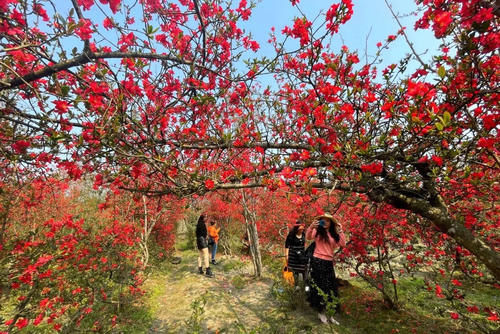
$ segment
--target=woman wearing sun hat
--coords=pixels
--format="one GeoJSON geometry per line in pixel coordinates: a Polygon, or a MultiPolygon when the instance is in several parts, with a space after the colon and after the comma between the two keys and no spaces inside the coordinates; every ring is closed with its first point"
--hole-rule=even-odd
{"type": "MultiPolygon", "coordinates": [[[[312,308],[317,309],[319,319],[324,323],[328,323],[328,319],[325,314],[326,304],[332,301],[331,294],[338,298],[338,288],[333,263],[334,253],[337,248],[344,247],[346,243],[344,234],[340,225],[337,223],[332,215],[328,213],[324,213],[323,215],[319,216],[317,220],[310,225],[306,233],[306,238],[315,241],[316,245],[311,263],[311,279],[313,283],[313,288],[308,299],[312,308]],[[324,295],[330,296],[325,300],[324,295]]],[[[332,316],[330,319],[331,323],[339,324],[332,316]]],[[[337,312],[341,309],[338,302],[336,308],[337,312]]]]}

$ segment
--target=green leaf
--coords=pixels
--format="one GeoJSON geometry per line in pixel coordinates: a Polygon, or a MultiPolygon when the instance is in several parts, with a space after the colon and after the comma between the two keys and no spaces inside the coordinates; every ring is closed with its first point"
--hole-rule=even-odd
{"type": "Polygon", "coordinates": [[[440,131],[442,131],[444,129],[444,125],[443,127],[442,123],[439,122],[435,124],[436,128],[440,131]]]}
{"type": "Polygon", "coordinates": [[[447,111],[445,111],[443,115],[443,121],[444,125],[449,125],[451,121],[451,114],[447,111]]]}
{"type": "Polygon", "coordinates": [[[446,70],[445,69],[443,66],[440,66],[437,73],[438,73],[438,74],[440,78],[444,78],[446,74],[446,70]]]}
{"type": "Polygon", "coordinates": [[[62,86],[61,87],[61,93],[63,97],[66,97],[68,94],[70,90],[70,87],[66,85],[62,86]]]}

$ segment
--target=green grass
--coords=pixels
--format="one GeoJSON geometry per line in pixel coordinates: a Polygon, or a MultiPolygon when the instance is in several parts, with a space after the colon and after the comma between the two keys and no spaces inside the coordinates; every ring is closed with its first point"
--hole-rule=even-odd
{"type": "Polygon", "coordinates": [[[180,240],[176,241],[176,246],[175,246],[178,251],[182,251],[193,250],[195,249],[194,244],[192,240],[186,239],[188,240],[180,240]]]}
{"type": "Polygon", "coordinates": [[[247,279],[244,277],[240,275],[235,275],[231,280],[231,284],[237,289],[243,289],[248,283],[247,279]]]}
{"type": "Polygon", "coordinates": [[[222,265],[221,267],[223,272],[228,273],[232,271],[240,270],[240,269],[244,268],[246,264],[243,262],[239,260],[235,259],[227,259],[229,260],[225,260],[221,263],[222,265]]]}
{"type": "MultiPolygon", "coordinates": [[[[280,306],[284,315],[279,319],[285,327],[290,328],[301,326],[306,333],[429,333],[446,333],[451,334],[466,333],[482,333],[479,329],[470,322],[466,322],[462,316],[457,320],[452,319],[450,313],[456,311],[448,300],[437,298],[434,291],[428,291],[423,278],[401,277],[398,281],[398,290],[400,305],[400,310],[389,309],[384,302],[381,294],[361,279],[349,279],[350,286],[340,288],[341,303],[343,307],[343,313],[334,317],[340,321],[340,326],[327,325],[319,325],[315,312],[310,309],[308,305],[303,305],[298,302],[306,297],[299,291],[294,291],[281,282],[280,272],[276,271],[275,279],[276,283],[271,294],[280,306]],[[306,328],[312,323],[311,332],[306,328]],[[300,321],[296,320],[300,316],[300,321]]],[[[477,305],[480,309],[499,306],[500,292],[493,287],[476,283],[468,286],[464,283],[460,290],[466,293],[465,300],[469,303],[477,305]]],[[[485,312],[481,315],[469,315],[488,331],[498,330],[498,324],[485,320],[485,312]]]]}
{"type": "Polygon", "coordinates": [[[346,329],[345,333],[446,333],[444,332],[453,333],[458,332],[444,320],[436,317],[430,312],[421,308],[413,307],[416,305],[407,305],[398,311],[392,310],[387,308],[379,294],[367,286],[364,282],[352,281],[352,286],[340,289],[341,299],[344,309],[344,313],[341,318],[342,327],[346,329]]]}
{"type": "Polygon", "coordinates": [[[152,326],[161,304],[160,300],[165,294],[165,285],[163,281],[166,273],[168,273],[172,264],[166,263],[163,265],[158,267],[146,282],[144,288],[146,292],[142,299],[138,303],[124,307],[120,313],[120,319],[124,320],[116,326],[115,332],[121,332],[133,334],[138,333],[147,333],[152,326]]]}
{"type": "MultiPolygon", "coordinates": [[[[470,324],[461,320],[454,320],[450,318],[451,306],[446,300],[436,298],[434,291],[428,291],[423,278],[398,278],[398,290],[401,308],[397,311],[388,309],[379,293],[365,282],[359,279],[351,279],[349,285],[340,289],[341,303],[343,307],[343,313],[335,316],[340,322],[340,326],[320,324],[314,311],[309,307],[304,292],[283,284],[281,277],[281,263],[277,263],[274,277],[275,283],[269,293],[269,300],[277,306],[267,312],[258,326],[250,328],[237,321],[220,333],[357,333],[423,333],[471,334],[476,333],[470,324]]],[[[185,273],[194,269],[198,253],[193,250],[182,251],[182,263],[175,265],[168,263],[154,271],[144,287],[149,292],[144,298],[143,303],[135,309],[127,310],[128,326],[121,327],[128,333],[136,333],[147,332],[153,325],[160,306],[159,299],[165,295],[164,281],[181,282],[185,273]]],[[[224,273],[233,287],[240,293],[252,288],[252,284],[257,284],[253,279],[239,272],[248,264],[236,258],[223,260],[217,268],[224,273]]],[[[468,286],[464,283],[462,290],[466,292],[469,301],[481,307],[498,305],[499,293],[495,288],[477,284],[468,286]]],[[[192,306],[193,313],[184,326],[191,325],[198,330],[198,324],[202,321],[204,306],[196,306],[192,306]]],[[[225,290],[212,290],[219,302],[223,302],[225,290]]],[[[481,321],[485,322],[484,311],[481,317],[481,321]]],[[[492,322],[489,329],[494,329],[492,322]]]]}

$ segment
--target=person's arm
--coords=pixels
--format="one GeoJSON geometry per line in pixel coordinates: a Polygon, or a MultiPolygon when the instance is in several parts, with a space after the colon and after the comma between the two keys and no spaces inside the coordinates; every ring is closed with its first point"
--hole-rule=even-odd
{"type": "Polygon", "coordinates": [[[289,250],[291,240],[290,235],[289,233],[286,238],[285,245],[285,257],[286,263],[288,266],[288,262],[289,250]]]}
{"type": "Polygon", "coordinates": [[[315,239],[317,231],[317,227],[319,223],[317,222],[313,222],[308,228],[306,231],[306,239],[311,240],[315,239]]]}

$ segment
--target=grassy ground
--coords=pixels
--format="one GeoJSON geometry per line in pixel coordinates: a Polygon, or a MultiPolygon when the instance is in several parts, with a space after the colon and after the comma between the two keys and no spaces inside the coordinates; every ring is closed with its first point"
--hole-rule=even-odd
{"type": "MultiPolygon", "coordinates": [[[[320,323],[315,312],[307,305],[303,291],[284,285],[279,278],[279,262],[267,262],[263,276],[259,279],[253,278],[251,264],[238,258],[224,257],[219,265],[213,267],[216,277],[210,278],[198,274],[196,261],[197,253],[191,250],[181,250],[176,255],[182,258],[181,264],[166,264],[154,272],[147,282],[145,288],[147,293],[141,305],[136,305],[130,317],[129,326],[120,326],[120,332],[131,333],[345,333],[475,333],[459,320],[453,320],[442,303],[425,290],[423,279],[413,279],[399,280],[400,298],[404,303],[400,311],[394,311],[386,308],[379,294],[360,280],[349,280],[350,284],[340,289],[343,313],[335,316],[341,325],[324,325],[320,323]]],[[[476,302],[493,303],[500,297],[497,289],[471,288],[469,293],[476,302]]]]}

